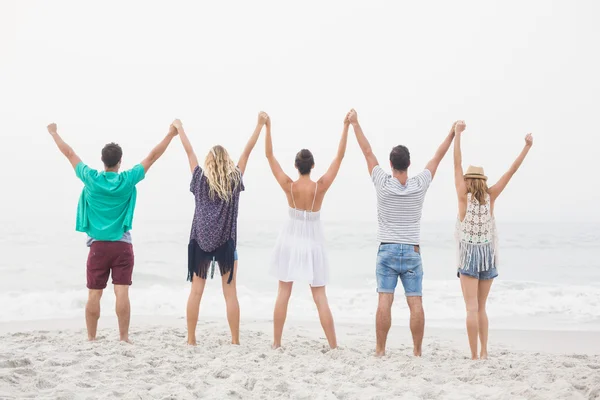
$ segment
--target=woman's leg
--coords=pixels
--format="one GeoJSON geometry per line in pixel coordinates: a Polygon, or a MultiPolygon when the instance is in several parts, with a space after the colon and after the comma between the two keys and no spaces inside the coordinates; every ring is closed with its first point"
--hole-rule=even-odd
{"type": "Polygon", "coordinates": [[[320,321],[325,333],[327,339],[331,348],[333,349],[337,348],[337,344],[334,323],[332,314],[327,299],[325,286],[320,287],[311,287],[312,294],[319,314],[320,321]]]}
{"type": "Polygon", "coordinates": [[[274,340],[272,348],[275,349],[281,347],[281,341],[283,329],[287,314],[287,309],[292,290],[293,282],[287,282],[279,281],[278,293],[275,305],[274,314],[274,340]]]}
{"type": "Polygon", "coordinates": [[[191,289],[187,305],[187,315],[188,337],[188,344],[196,346],[196,337],[195,335],[199,312],[200,303],[205,286],[206,280],[199,277],[198,275],[194,274],[193,277],[191,289]]]}
{"type": "Polygon", "coordinates": [[[232,281],[228,284],[229,273],[222,276],[222,282],[223,294],[225,299],[227,312],[227,318],[230,328],[232,339],[232,344],[240,345],[239,338],[240,314],[239,302],[237,295],[236,283],[237,267],[238,262],[235,261],[232,281]]]}
{"type": "Polygon", "coordinates": [[[479,279],[461,274],[460,277],[461,285],[467,313],[466,324],[472,359],[478,359],[478,354],[477,350],[478,344],[478,294],[477,296],[479,279]]]}
{"type": "Polygon", "coordinates": [[[488,355],[487,349],[488,335],[488,319],[486,311],[486,304],[493,280],[492,278],[488,280],[479,280],[478,287],[478,321],[479,337],[481,344],[481,348],[480,359],[487,359],[488,355]]]}

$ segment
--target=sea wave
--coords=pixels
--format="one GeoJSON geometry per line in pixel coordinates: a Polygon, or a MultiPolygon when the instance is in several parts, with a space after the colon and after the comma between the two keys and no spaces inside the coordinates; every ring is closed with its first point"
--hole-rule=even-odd
{"type": "MultiPolygon", "coordinates": [[[[523,328],[524,321],[528,328],[555,329],[600,330],[600,285],[558,285],[530,282],[499,281],[494,283],[488,303],[488,313],[495,328],[523,328]]],[[[83,317],[88,290],[68,290],[64,291],[13,292],[0,294],[0,322],[83,317]]],[[[424,280],[424,301],[428,326],[447,326],[462,327],[465,314],[463,301],[458,280],[440,281],[424,280]]],[[[163,286],[159,284],[141,288],[132,287],[131,293],[132,313],[136,315],[153,315],[184,316],[189,286],[163,286]]],[[[336,321],[344,323],[373,323],[377,304],[377,295],[373,289],[374,282],[368,282],[364,289],[346,289],[334,286],[328,287],[328,298],[336,321]]],[[[276,294],[274,291],[256,291],[240,285],[238,292],[242,313],[242,319],[271,319],[276,294]]],[[[290,318],[299,320],[316,319],[317,313],[309,291],[302,285],[294,289],[288,312],[290,318]]],[[[225,304],[218,284],[208,284],[201,304],[201,316],[220,317],[225,315],[225,304]]],[[[394,307],[395,324],[403,325],[407,324],[408,308],[403,298],[397,295],[394,307]]],[[[108,292],[102,299],[103,313],[112,313],[114,308],[114,296],[108,292]]]]}

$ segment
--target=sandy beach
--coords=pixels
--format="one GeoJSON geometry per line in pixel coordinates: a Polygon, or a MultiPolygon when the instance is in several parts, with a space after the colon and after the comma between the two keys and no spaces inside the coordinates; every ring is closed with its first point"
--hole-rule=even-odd
{"type": "Polygon", "coordinates": [[[115,318],[107,317],[100,321],[99,341],[91,343],[86,341],[83,319],[25,322],[0,324],[0,399],[38,398],[59,399],[177,399],[210,398],[268,399],[277,398],[308,399],[507,399],[600,399],[600,345],[597,332],[509,331],[491,331],[490,361],[473,361],[467,359],[468,349],[464,331],[448,329],[427,329],[422,359],[412,357],[408,328],[398,325],[391,329],[388,355],[381,359],[373,357],[374,338],[372,325],[338,325],[340,349],[328,350],[319,325],[291,320],[284,333],[284,348],[270,350],[271,326],[270,321],[247,321],[242,324],[242,346],[229,345],[227,324],[222,320],[201,320],[198,331],[198,348],[185,345],[185,321],[181,318],[134,317],[132,321],[132,345],[118,342],[115,318]]]}

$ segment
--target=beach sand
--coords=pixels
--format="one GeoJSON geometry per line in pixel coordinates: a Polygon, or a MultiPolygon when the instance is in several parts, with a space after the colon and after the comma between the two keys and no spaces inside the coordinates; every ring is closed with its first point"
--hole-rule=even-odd
{"type": "Polygon", "coordinates": [[[241,346],[230,345],[226,320],[200,320],[197,336],[199,347],[186,346],[185,320],[181,318],[159,317],[133,317],[131,333],[132,345],[118,342],[116,321],[112,316],[100,319],[99,341],[87,342],[83,319],[24,322],[0,324],[0,399],[38,398],[57,399],[178,399],[209,398],[270,399],[277,398],[312,399],[600,399],[600,334],[595,332],[517,331],[491,331],[490,359],[486,361],[470,361],[465,330],[427,328],[422,358],[413,358],[409,329],[403,326],[392,326],[386,358],[373,357],[374,341],[374,324],[337,325],[340,349],[329,350],[318,322],[289,321],[284,332],[283,348],[271,351],[272,327],[270,321],[242,321],[241,346]]]}

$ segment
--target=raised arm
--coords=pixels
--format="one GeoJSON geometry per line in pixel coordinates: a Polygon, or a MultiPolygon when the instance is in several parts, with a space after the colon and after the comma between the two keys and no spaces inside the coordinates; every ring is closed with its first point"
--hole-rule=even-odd
{"type": "Polygon", "coordinates": [[[359,145],[361,149],[366,160],[369,173],[371,175],[374,168],[379,164],[377,158],[373,153],[369,142],[363,132],[358,120],[356,111],[353,108],[348,115],[348,119],[352,126],[359,145]]]}
{"type": "Polygon", "coordinates": [[[523,162],[531,147],[533,143],[533,138],[531,132],[525,136],[525,145],[521,152],[517,158],[513,163],[509,169],[499,180],[496,184],[489,188],[489,193],[492,201],[496,200],[505,188],[513,176],[517,171],[523,162]]]}
{"type": "Polygon", "coordinates": [[[326,173],[320,178],[318,182],[320,187],[324,190],[328,190],[332,184],[336,177],[339,170],[346,151],[347,143],[348,132],[350,123],[348,118],[350,113],[348,113],[344,119],[344,123],[343,130],[338,149],[337,153],[334,159],[326,173]]]}
{"type": "Polygon", "coordinates": [[[449,149],[450,145],[451,145],[454,138],[454,130],[452,128],[442,143],[438,148],[433,158],[426,165],[425,169],[429,170],[431,174],[433,179],[436,173],[438,167],[441,161],[444,157],[449,149]]]}
{"type": "Polygon", "coordinates": [[[180,119],[176,119],[172,124],[176,129],[179,135],[180,139],[188,158],[190,169],[192,173],[198,165],[198,160],[190,141],[185,132],[180,119]]]}
{"type": "Polygon", "coordinates": [[[259,112],[257,124],[253,133],[246,145],[241,155],[237,165],[240,170],[244,174],[250,154],[255,146],[260,135],[262,128],[265,124],[269,116],[264,112],[259,112]]]}
{"type": "Polygon", "coordinates": [[[64,156],[68,159],[74,169],[81,160],[71,147],[61,138],[57,132],[57,125],[54,123],[51,124],[46,127],[56,144],[58,148],[64,156]]]}
{"type": "Polygon", "coordinates": [[[464,121],[458,121],[453,124],[452,130],[455,132],[454,143],[454,169],[455,185],[458,196],[461,198],[466,194],[467,190],[465,181],[464,176],[462,164],[461,141],[463,131],[466,129],[466,125],[464,121]]]}
{"type": "Polygon", "coordinates": [[[291,178],[285,174],[276,158],[273,153],[273,148],[271,134],[271,124],[270,117],[267,116],[266,126],[265,147],[265,154],[269,163],[271,170],[277,181],[284,191],[288,191],[287,190],[292,182],[291,178]]]}
{"type": "Polygon", "coordinates": [[[147,173],[152,165],[161,157],[173,139],[178,133],[177,129],[172,125],[169,128],[168,133],[162,141],[155,147],[151,151],[145,159],[141,163],[144,169],[144,172],[147,173]]]}

